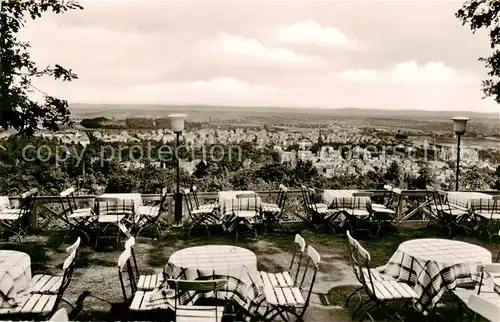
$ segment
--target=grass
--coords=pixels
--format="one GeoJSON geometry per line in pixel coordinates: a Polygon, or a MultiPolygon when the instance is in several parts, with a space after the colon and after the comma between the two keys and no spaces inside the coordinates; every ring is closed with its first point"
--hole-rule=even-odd
{"type": "MultiPolygon", "coordinates": [[[[258,269],[273,272],[281,271],[288,268],[294,247],[294,235],[269,235],[254,237],[242,237],[236,242],[234,236],[193,236],[189,237],[178,231],[157,240],[145,237],[137,238],[135,251],[140,271],[143,274],[161,270],[168,261],[169,256],[177,250],[188,247],[210,244],[229,244],[247,248],[256,254],[258,261],[258,269]]],[[[78,252],[76,268],[72,283],[64,295],[72,304],[79,300],[83,303],[76,320],[114,320],[116,312],[123,312],[123,299],[118,278],[117,261],[123,247],[96,252],[92,247],[82,245],[78,252]],[[91,295],[81,299],[85,291],[89,291],[91,295]]],[[[350,321],[347,310],[342,308],[347,295],[354,289],[356,281],[349,265],[349,253],[345,236],[319,233],[305,230],[300,233],[310,245],[314,245],[322,257],[314,292],[324,296],[312,297],[313,306],[308,310],[304,321],[331,321],[331,317],[335,316],[337,321],[350,321]]],[[[51,231],[28,237],[20,244],[0,243],[0,249],[13,249],[28,253],[31,257],[33,275],[41,273],[62,274],[61,265],[66,256],[65,249],[73,239],[67,238],[68,245],[60,245],[63,234],[51,231]]],[[[360,243],[371,253],[373,267],[386,264],[401,242],[417,238],[442,237],[437,230],[427,228],[422,223],[406,223],[399,227],[399,235],[391,235],[375,236],[370,239],[361,239],[360,243]]],[[[488,240],[475,237],[458,236],[455,239],[477,244],[490,250],[495,258],[500,249],[500,243],[489,244],[488,240]]],[[[445,297],[443,301],[444,305],[438,309],[440,314],[454,320],[458,312],[455,304],[445,297]]],[[[382,312],[378,312],[377,318],[384,319],[382,312]]],[[[408,320],[419,316],[413,313],[408,320]]]]}

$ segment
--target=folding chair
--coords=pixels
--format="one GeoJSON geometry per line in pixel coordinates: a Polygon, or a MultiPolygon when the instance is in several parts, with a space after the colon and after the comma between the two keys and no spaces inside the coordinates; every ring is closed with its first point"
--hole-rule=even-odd
{"type": "Polygon", "coordinates": [[[500,276],[500,264],[493,264],[477,265],[477,271],[480,276],[479,284],[473,288],[467,288],[457,287],[451,292],[457,302],[457,306],[462,314],[466,314],[467,309],[471,309],[470,297],[476,295],[485,299],[493,301],[500,304],[500,295],[495,290],[495,285],[494,278],[500,276]]]}
{"type": "Polygon", "coordinates": [[[123,232],[127,237],[131,237],[126,224],[134,222],[134,213],[135,209],[134,204],[134,200],[130,199],[106,198],[100,197],[96,198],[97,220],[94,221],[94,224],[97,236],[96,237],[95,247],[96,249],[100,238],[104,238],[103,234],[109,229],[116,226],[116,238],[117,246],[120,242],[121,232],[123,232]]]}
{"type": "Polygon", "coordinates": [[[277,273],[271,273],[264,271],[259,272],[261,279],[265,286],[269,287],[288,287],[288,288],[297,286],[298,278],[301,266],[306,244],[304,239],[297,233],[295,236],[295,248],[290,265],[288,271],[277,273]]]}
{"type": "Polygon", "coordinates": [[[219,207],[217,202],[213,203],[205,204],[200,204],[199,199],[197,193],[197,189],[196,185],[192,185],[191,188],[191,192],[193,196],[194,202],[194,204],[192,204],[193,208],[193,210],[199,211],[210,212],[214,212],[219,207]]]}
{"type": "Polygon", "coordinates": [[[19,204],[19,208],[9,209],[11,208],[5,208],[0,211],[0,225],[2,228],[1,233],[8,232],[16,236],[16,240],[20,242],[22,237],[27,235],[27,223],[25,222],[27,218],[31,213],[34,209],[36,198],[37,193],[38,195],[38,190],[35,188],[27,192],[23,193],[20,197],[19,204]]]}
{"type": "Polygon", "coordinates": [[[62,276],[56,276],[52,275],[40,274],[33,276],[29,284],[29,288],[28,288],[31,293],[52,294],[58,294],[61,287],[66,274],[69,279],[71,279],[73,272],[75,263],[76,253],[81,241],[80,237],[78,237],[77,241],[66,249],[66,251],[69,255],[64,263],[63,267],[66,267],[62,276]],[[72,258],[69,263],[65,262],[72,258]]]}
{"type": "Polygon", "coordinates": [[[138,221],[134,226],[139,229],[135,234],[136,238],[142,231],[151,227],[155,229],[158,239],[161,235],[161,231],[160,233],[161,225],[160,218],[163,213],[165,213],[165,203],[167,195],[167,188],[163,188],[160,203],[156,206],[140,206],[138,209],[138,221]]]}
{"type": "Polygon", "coordinates": [[[131,259],[131,249],[128,248],[123,251],[118,260],[118,271],[121,289],[125,304],[130,311],[137,312],[150,312],[160,310],[165,310],[170,307],[167,305],[157,305],[149,300],[153,296],[155,291],[151,291],[137,290],[136,280],[130,259],[131,259]]]}
{"type": "Polygon", "coordinates": [[[471,295],[468,301],[468,306],[470,310],[481,316],[489,321],[500,321],[500,301],[497,299],[491,299],[478,295],[471,295]]]}
{"type": "Polygon", "coordinates": [[[384,188],[384,192],[381,199],[382,199],[382,203],[372,203],[371,205],[373,209],[378,209],[376,208],[384,209],[388,208],[388,206],[391,200],[393,187],[390,185],[384,185],[383,188],[384,188]]]}
{"type": "Polygon", "coordinates": [[[208,207],[206,208],[195,208],[193,202],[190,197],[191,192],[190,189],[184,189],[183,193],[186,205],[190,219],[190,227],[188,233],[189,236],[192,230],[199,228],[205,229],[208,235],[210,236],[210,226],[215,226],[221,224],[219,218],[215,212],[215,208],[208,207]]]}
{"type": "Polygon", "coordinates": [[[448,200],[447,193],[442,190],[435,189],[435,207],[441,222],[442,227],[447,228],[449,232],[447,237],[451,237],[455,229],[459,228],[463,229],[469,236],[468,228],[462,223],[467,219],[469,214],[467,210],[462,209],[451,206],[448,200]]]}
{"type": "Polygon", "coordinates": [[[480,226],[480,232],[486,232],[488,235],[490,243],[492,242],[492,237],[498,234],[498,228],[500,221],[500,208],[499,204],[500,196],[495,196],[490,199],[475,199],[471,200],[471,208],[474,215],[480,226]]]}
{"type": "Polygon", "coordinates": [[[137,277],[136,284],[137,289],[144,291],[153,290],[159,287],[164,282],[164,277],[163,273],[159,273],[146,275],[140,275],[139,272],[136,258],[134,250],[135,242],[135,237],[130,237],[125,244],[125,249],[130,249],[131,256],[133,261],[134,276],[137,277]]]}
{"type": "MultiPolygon", "coordinates": [[[[405,307],[418,297],[415,291],[408,284],[392,279],[388,280],[382,279],[378,272],[374,272],[370,265],[371,258],[368,252],[355,240],[348,235],[350,249],[353,256],[351,256],[356,274],[356,276],[361,283],[369,299],[360,302],[354,311],[352,318],[354,319],[357,313],[361,308],[366,307],[360,317],[360,321],[364,321],[365,316],[369,316],[372,321],[375,321],[369,312],[376,307],[382,308],[391,314],[392,318],[397,318],[402,321],[404,321],[397,312],[392,310],[387,304],[397,301],[405,301],[405,307]]],[[[346,302],[348,302],[349,297],[346,302]]]]}
{"type": "Polygon", "coordinates": [[[403,199],[402,194],[402,190],[398,188],[392,188],[391,186],[384,186],[387,188],[387,203],[383,206],[375,206],[371,205],[371,209],[372,215],[371,219],[372,223],[377,226],[377,235],[384,229],[389,229],[394,230],[398,234],[399,234],[398,230],[394,224],[395,219],[396,220],[398,211],[401,205],[403,199]],[[388,189],[391,188],[390,192],[388,189]]]}
{"type": "Polygon", "coordinates": [[[228,280],[217,279],[213,280],[178,280],[170,279],[166,282],[175,289],[175,298],[174,302],[175,320],[177,322],[194,322],[217,321],[222,321],[224,311],[224,307],[218,306],[206,306],[184,305],[178,305],[179,299],[184,292],[213,292],[215,297],[215,301],[218,302],[218,290],[224,290],[228,280]]]}
{"type": "Polygon", "coordinates": [[[303,317],[309,305],[310,298],[312,293],[320,260],[320,256],[316,250],[311,246],[307,246],[307,251],[308,261],[305,267],[304,272],[300,281],[295,287],[274,287],[264,284],[263,291],[267,305],[266,313],[264,315],[264,320],[272,321],[275,318],[279,316],[286,321],[291,321],[302,320],[303,317]],[[304,284],[307,276],[309,285],[304,284]]]}
{"type": "Polygon", "coordinates": [[[273,224],[280,226],[281,231],[285,231],[284,227],[282,226],[280,221],[283,215],[285,204],[287,197],[287,188],[282,184],[280,184],[278,196],[275,204],[271,203],[261,203],[261,211],[264,222],[267,228],[273,224]]]}
{"type": "Polygon", "coordinates": [[[82,233],[86,237],[87,241],[90,239],[86,231],[89,227],[88,227],[92,222],[96,218],[92,208],[79,208],[74,197],[75,189],[72,187],[65,190],[60,193],[62,209],[61,218],[66,224],[68,227],[68,233],[64,236],[63,241],[72,233],[78,231],[82,233]]]}
{"type": "MultiPolygon", "coordinates": [[[[32,292],[18,296],[14,305],[7,303],[2,303],[0,299],[0,304],[4,304],[0,308],[0,318],[9,317],[14,316],[18,318],[24,318],[27,316],[36,320],[40,320],[45,319],[46,316],[54,314],[60,302],[63,301],[71,305],[70,303],[63,299],[64,293],[70,283],[73,272],[76,253],[76,251],[73,251],[63,264],[64,273],[62,280],[56,293],[36,293],[32,292]]],[[[5,279],[2,279],[2,283],[9,280],[5,279]]]]}
{"type": "Polygon", "coordinates": [[[315,190],[311,188],[307,188],[304,186],[302,186],[304,202],[305,208],[309,218],[310,218],[308,222],[317,230],[325,225],[330,227],[333,231],[335,233],[337,225],[335,221],[341,212],[334,209],[329,209],[327,204],[321,203],[317,203],[313,202],[316,194],[315,190]]]}
{"type": "Polygon", "coordinates": [[[359,295],[359,292],[364,289],[363,282],[361,275],[362,273],[364,276],[364,280],[369,280],[369,274],[371,274],[373,279],[376,281],[395,280],[388,276],[383,275],[381,272],[384,268],[384,265],[371,270],[371,272],[368,271],[366,267],[359,267],[357,257],[357,250],[359,247],[359,242],[351,236],[350,232],[346,230],[347,240],[348,238],[350,264],[351,264],[354,274],[361,286],[354,290],[346,299],[345,306],[348,307],[351,297],[357,294],[359,295]]]}

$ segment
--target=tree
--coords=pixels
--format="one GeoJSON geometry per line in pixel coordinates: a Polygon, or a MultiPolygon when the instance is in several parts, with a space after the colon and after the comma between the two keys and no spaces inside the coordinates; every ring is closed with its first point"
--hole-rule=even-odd
{"type": "Polygon", "coordinates": [[[492,97],[496,102],[500,104],[500,1],[486,0],[467,0],[464,4],[456,13],[456,17],[461,21],[463,25],[469,25],[473,33],[480,29],[484,29],[488,31],[490,39],[490,43],[493,53],[490,57],[483,57],[479,58],[485,65],[488,70],[489,79],[482,81],[482,87],[485,97],[492,97]]]}
{"type": "Polygon", "coordinates": [[[67,101],[53,97],[37,89],[32,83],[32,79],[47,76],[57,80],[70,81],[77,79],[77,75],[71,71],[58,64],[40,69],[32,59],[28,50],[30,46],[29,42],[18,41],[18,34],[25,25],[27,16],[34,20],[40,18],[42,14],[51,11],[58,14],[75,9],[84,9],[76,2],[71,0],[65,1],[52,0],[30,1],[21,1],[9,0],[1,2],[0,11],[0,127],[6,129],[11,127],[19,131],[21,135],[31,136],[37,128],[39,123],[45,128],[56,131],[61,125],[70,123],[70,114],[67,101]],[[34,91],[38,91],[44,95],[45,101],[41,103],[34,100],[31,96],[34,91]]]}

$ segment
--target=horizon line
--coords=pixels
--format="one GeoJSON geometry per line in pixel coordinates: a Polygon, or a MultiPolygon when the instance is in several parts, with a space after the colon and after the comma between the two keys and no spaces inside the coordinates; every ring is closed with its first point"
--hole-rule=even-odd
{"type": "Polygon", "coordinates": [[[463,110],[419,109],[412,108],[404,109],[389,108],[349,107],[337,107],[315,106],[283,106],[261,105],[233,105],[219,104],[221,105],[213,104],[187,104],[149,103],[87,103],[76,102],[72,103],[68,103],[70,110],[72,105],[93,105],[122,106],[134,106],[138,105],[143,106],[188,107],[198,107],[241,108],[260,108],[264,109],[268,108],[287,109],[305,109],[328,110],[357,110],[364,111],[362,110],[377,111],[404,112],[427,112],[438,113],[442,112],[447,113],[462,113],[485,114],[498,114],[500,117],[500,105],[497,107],[498,111],[483,111],[479,110],[477,111],[463,110]]]}

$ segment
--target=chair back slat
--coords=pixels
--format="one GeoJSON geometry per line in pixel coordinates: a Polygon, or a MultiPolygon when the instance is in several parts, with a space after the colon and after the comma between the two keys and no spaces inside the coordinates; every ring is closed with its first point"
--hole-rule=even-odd
{"type": "Polygon", "coordinates": [[[79,237],[78,237],[75,243],[70,246],[66,248],[66,252],[69,254],[70,254],[78,249],[79,246],[81,242],[81,238],[79,237]]]}
{"type": "Polygon", "coordinates": [[[130,260],[131,256],[131,249],[129,248],[124,250],[120,256],[118,260],[118,268],[119,278],[123,296],[126,304],[133,298],[133,296],[137,289],[136,281],[130,260]],[[127,290],[125,280],[126,280],[125,273],[128,275],[129,284],[130,288],[128,293],[127,290]]]}
{"type": "Polygon", "coordinates": [[[290,273],[293,278],[294,284],[296,284],[299,275],[303,257],[305,251],[306,243],[303,237],[296,233],[294,243],[295,241],[295,248],[290,265],[289,269],[290,273]]]}
{"type": "Polygon", "coordinates": [[[135,275],[136,275],[137,278],[139,275],[138,265],[137,262],[134,249],[135,245],[135,239],[132,235],[125,243],[125,249],[129,249],[133,263],[132,263],[135,275]]]}
{"type": "Polygon", "coordinates": [[[301,281],[297,287],[303,291],[305,281],[307,276],[309,277],[309,286],[307,290],[307,293],[305,297],[305,305],[308,305],[311,297],[315,282],[320,261],[320,255],[310,244],[307,248],[307,254],[308,258],[301,281]]]}

